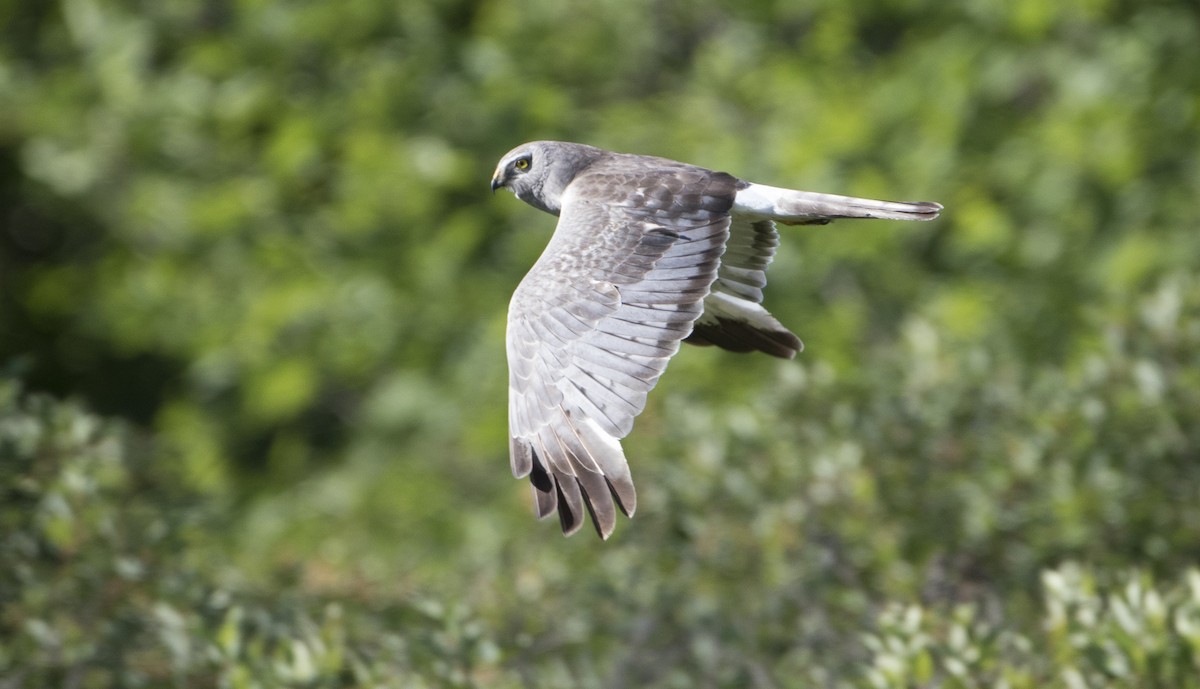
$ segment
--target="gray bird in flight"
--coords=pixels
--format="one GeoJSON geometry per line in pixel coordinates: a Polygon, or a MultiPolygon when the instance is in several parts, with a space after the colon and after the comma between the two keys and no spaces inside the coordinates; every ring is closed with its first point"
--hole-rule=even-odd
{"type": "Polygon", "coordinates": [[[601,538],[607,539],[615,525],[617,509],[632,517],[637,496],[620,440],[628,434],[648,395],[682,341],[740,352],[756,351],[791,359],[804,345],[762,306],[765,273],[779,242],[775,225],[824,224],[843,217],[926,221],[937,217],[943,206],[932,202],[892,202],[784,189],[744,181],[728,174],[662,158],[617,153],[578,143],[539,141],[520,145],[501,158],[490,183],[493,191],[505,187],[526,203],[560,218],[547,247],[515,291],[509,307],[506,344],[510,371],[509,412],[511,469],[517,478],[530,477],[539,519],[557,511],[564,535],[580,529],[586,508],[601,538]]]}

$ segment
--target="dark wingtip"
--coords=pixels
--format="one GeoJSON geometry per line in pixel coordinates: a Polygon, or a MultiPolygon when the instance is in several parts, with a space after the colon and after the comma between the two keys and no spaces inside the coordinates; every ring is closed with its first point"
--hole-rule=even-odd
{"type": "Polygon", "coordinates": [[[565,537],[569,537],[578,531],[583,523],[582,515],[575,515],[567,504],[563,500],[560,493],[558,508],[558,512],[561,531],[565,537]]]}
{"type": "Polygon", "coordinates": [[[793,359],[804,347],[803,343],[795,334],[785,330],[771,330],[758,328],[747,322],[717,317],[716,323],[697,323],[692,332],[684,341],[690,344],[705,346],[714,346],[734,352],[743,353],[758,351],[778,358],[793,359]]]}
{"type": "Polygon", "coordinates": [[[597,517],[597,514],[591,500],[587,495],[585,490],[584,499],[584,504],[588,512],[593,525],[597,534],[602,540],[606,541],[615,529],[615,520],[611,519],[603,520],[597,517]]]}
{"type": "Polygon", "coordinates": [[[637,504],[636,491],[634,485],[627,475],[616,479],[607,476],[605,479],[615,504],[626,517],[632,517],[635,513],[637,504]]]}
{"type": "Polygon", "coordinates": [[[609,458],[611,477],[600,471],[592,471],[580,465],[576,454],[567,455],[573,465],[568,473],[549,466],[537,449],[531,449],[529,454],[530,464],[528,476],[533,494],[537,518],[542,519],[557,511],[562,532],[566,536],[572,535],[582,527],[584,521],[590,517],[598,536],[606,541],[615,530],[618,509],[629,518],[636,510],[636,492],[618,445],[615,445],[616,459],[609,458]]]}
{"type": "Polygon", "coordinates": [[[530,484],[534,498],[535,514],[536,518],[540,520],[546,518],[555,511],[556,501],[554,489],[547,491],[541,490],[535,485],[530,484]]]}
{"type": "Polygon", "coordinates": [[[556,481],[557,507],[561,528],[564,536],[571,536],[580,529],[583,523],[581,505],[582,499],[572,492],[578,490],[578,485],[568,486],[564,492],[564,481],[556,481]]]}
{"type": "Polygon", "coordinates": [[[614,507],[614,502],[610,486],[605,476],[601,473],[589,471],[581,467],[577,467],[575,479],[580,487],[583,504],[589,515],[598,535],[605,541],[615,528],[617,507],[614,507]]]}
{"type": "Polygon", "coordinates": [[[536,452],[532,452],[532,463],[529,478],[534,500],[536,517],[541,520],[555,511],[557,487],[554,479],[544,468],[536,452]]]}

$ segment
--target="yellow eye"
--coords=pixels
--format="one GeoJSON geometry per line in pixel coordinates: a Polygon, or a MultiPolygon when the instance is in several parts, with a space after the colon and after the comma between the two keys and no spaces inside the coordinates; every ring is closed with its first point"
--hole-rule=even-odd
{"type": "Polygon", "coordinates": [[[521,171],[526,171],[530,166],[530,159],[527,157],[523,157],[518,159],[514,162],[514,166],[516,170],[521,171]]]}

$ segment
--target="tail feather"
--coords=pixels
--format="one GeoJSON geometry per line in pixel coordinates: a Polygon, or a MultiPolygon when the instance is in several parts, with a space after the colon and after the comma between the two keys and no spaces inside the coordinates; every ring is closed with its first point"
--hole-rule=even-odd
{"type": "Polygon", "coordinates": [[[943,209],[943,205],[933,202],[896,202],[786,189],[757,184],[748,183],[746,187],[738,190],[733,211],[773,219],[785,224],[805,224],[817,221],[844,218],[867,218],[924,221],[935,219],[943,209]]]}

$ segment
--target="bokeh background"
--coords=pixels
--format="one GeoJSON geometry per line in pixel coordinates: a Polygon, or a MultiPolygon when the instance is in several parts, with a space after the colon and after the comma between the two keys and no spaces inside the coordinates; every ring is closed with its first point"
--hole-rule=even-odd
{"type": "Polygon", "coordinates": [[[517,1],[491,0],[11,0],[0,4],[0,681],[5,687],[385,687],[1200,687],[1200,154],[1200,12],[1191,0],[517,1]],[[883,198],[942,201],[948,209],[937,223],[845,223],[785,230],[766,305],[808,345],[793,363],[687,347],[675,358],[626,444],[640,492],[638,515],[606,542],[532,520],[527,485],[508,476],[503,328],[508,296],[547,241],[554,219],[487,188],[495,160],[512,145],[550,137],[676,158],[775,185],[883,198]]]}

